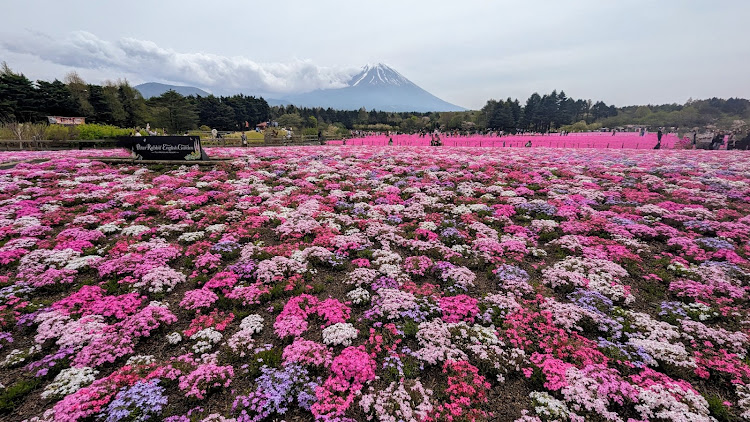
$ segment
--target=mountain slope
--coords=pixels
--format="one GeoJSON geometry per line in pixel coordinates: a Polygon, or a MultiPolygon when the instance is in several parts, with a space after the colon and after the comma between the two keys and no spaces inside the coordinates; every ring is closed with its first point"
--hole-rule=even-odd
{"type": "Polygon", "coordinates": [[[145,83],[133,87],[138,90],[145,99],[153,97],[157,97],[170,90],[172,90],[184,96],[194,95],[207,96],[211,94],[196,87],[186,86],[180,86],[164,84],[152,82],[145,83]]]}
{"type": "Polygon", "coordinates": [[[287,102],[302,107],[318,107],[349,110],[358,109],[362,107],[368,110],[376,110],[400,112],[461,111],[465,109],[447,102],[431,94],[410,81],[389,66],[382,64],[364,66],[361,72],[351,78],[346,88],[318,90],[307,93],[288,96],[284,98],[287,102]]]}

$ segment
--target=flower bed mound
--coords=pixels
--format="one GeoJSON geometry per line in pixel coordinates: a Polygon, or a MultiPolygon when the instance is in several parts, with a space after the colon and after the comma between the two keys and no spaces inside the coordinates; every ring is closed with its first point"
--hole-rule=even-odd
{"type": "Polygon", "coordinates": [[[750,280],[750,154],[685,151],[585,150],[400,149],[310,147],[306,148],[212,149],[211,155],[233,159],[213,167],[110,165],[69,152],[63,157],[34,153],[0,156],[7,168],[0,170],[0,419],[12,421],[258,421],[269,420],[350,421],[730,421],[750,418],[749,296],[750,280]]]}

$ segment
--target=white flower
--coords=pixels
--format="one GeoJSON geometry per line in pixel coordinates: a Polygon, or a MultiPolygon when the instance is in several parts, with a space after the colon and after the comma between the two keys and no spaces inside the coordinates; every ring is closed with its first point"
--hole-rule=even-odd
{"type": "Polygon", "coordinates": [[[138,236],[146,232],[150,231],[150,228],[148,226],[140,225],[133,225],[123,229],[121,234],[125,236],[138,236]]]}
{"type": "Polygon", "coordinates": [[[185,233],[179,236],[178,239],[179,242],[191,243],[201,239],[205,236],[205,232],[203,231],[198,231],[196,232],[191,232],[185,233]]]}
{"type": "Polygon", "coordinates": [[[73,367],[71,368],[63,369],[44,390],[40,396],[44,399],[63,397],[76,392],[81,388],[94,382],[99,371],[89,367],[73,367]]]}
{"type": "Polygon", "coordinates": [[[323,338],[323,342],[327,345],[338,345],[349,346],[352,344],[352,340],[356,338],[358,334],[358,330],[350,323],[337,323],[325,328],[322,332],[323,338]]]}
{"type": "Polygon", "coordinates": [[[126,365],[130,366],[143,365],[149,365],[155,363],[155,358],[151,355],[133,355],[126,361],[126,365]]]}
{"type": "Polygon", "coordinates": [[[166,336],[166,339],[168,343],[174,345],[182,341],[182,336],[177,332],[172,332],[166,336]]]}
{"type": "Polygon", "coordinates": [[[192,350],[197,354],[201,354],[206,352],[212,349],[214,345],[220,342],[223,336],[220,332],[212,327],[211,327],[201,330],[194,334],[189,338],[192,340],[198,340],[194,346],[193,344],[192,350]]]}
{"type": "Polygon", "coordinates": [[[370,293],[365,289],[361,287],[357,287],[357,288],[347,293],[347,297],[355,304],[360,304],[368,302],[370,298],[370,293]]]}
{"type": "Polygon", "coordinates": [[[205,230],[206,231],[210,233],[220,233],[224,231],[227,225],[223,224],[215,224],[206,227],[205,230]]]}
{"type": "Polygon", "coordinates": [[[96,230],[97,230],[105,234],[109,234],[117,232],[121,230],[121,227],[114,223],[106,223],[96,228],[96,230]]]}
{"type": "Polygon", "coordinates": [[[139,288],[144,288],[149,292],[154,293],[169,292],[178,284],[185,282],[187,276],[169,267],[161,266],[150,269],[141,279],[141,280],[133,284],[134,287],[139,288]]]}
{"type": "Polygon", "coordinates": [[[264,326],[262,316],[255,314],[251,314],[244,318],[243,319],[240,324],[240,329],[248,332],[252,334],[261,332],[264,326]]]}

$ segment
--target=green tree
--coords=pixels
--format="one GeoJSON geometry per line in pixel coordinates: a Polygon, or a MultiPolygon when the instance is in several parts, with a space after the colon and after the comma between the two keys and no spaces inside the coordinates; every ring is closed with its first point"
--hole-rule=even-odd
{"type": "Polygon", "coordinates": [[[88,101],[94,111],[93,116],[90,117],[93,123],[113,124],[115,120],[111,103],[102,86],[99,85],[87,84],[88,101]]]}
{"type": "Polygon", "coordinates": [[[106,81],[102,87],[104,98],[111,115],[111,119],[108,123],[119,126],[126,126],[127,114],[120,99],[118,85],[110,81],[106,81]]]}
{"type": "Polygon", "coordinates": [[[317,118],[313,116],[309,116],[306,120],[306,126],[309,128],[317,128],[318,126],[318,120],[317,118]]]}
{"type": "Polygon", "coordinates": [[[300,128],[302,125],[302,119],[299,113],[294,112],[294,113],[285,114],[278,117],[277,121],[281,127],[295,128],[300,128]]]}
{"type": "Polygon", "coordinates": [[[37,89],[40,106],[40,111],[46,115],[73,117],[80,117],[79,105],[66,85],[55,78],[54,82],[37,81],[37,89]]]}
{"type": "Polygon", "coordinates": [[[145,101],[139,91],[132,87],[130,85],[127,80],[122,81],[118,81],[118,97],[125,112],[125,127],[134,127],[144,123],[147,113],[147,109],[145,101]]]}
{"type": "Polygon", "coordinates": [[[0,69],[0,118],[5,119],[12,119],[21,122],[27,122],[38,121],[44,117],[39,111],[39,102],[36,89],[31,81],[22,74],[14,73],[4,61],[0,69]]]}
{"type": "Polygon", "coordinates": [[[215,96],[211,95],[207,97],[199,97],[195,99],[197,109],[200,123],[219,130],[234,130],[238,127],[235,117],[235,110],[225,102],[215,96]]]}
{"type": "Polygon", "coordinates": [[[149,99],[147,103],[151,109],[151,113],[154,120],[152,127],[163,127],[170,133],[179,133],[196,127],[199,120],[195,105],[187,98],[178,93],[173,90],[169,90],[160,96],[149,99]]]}
{"type": "Polygon", "coordinates": [[[88,84],[75,72],[70,72],[65,77],[64,81],[72,95],[78,104],[78,108],[80,112],[80,116],[75,117],[93,117],[95,113],[93,108],[89,101],[88,84]]]}
{"type": "Polygon", "coordinates": [[[523,128],[529,130],[540,130],[539,125],[539,118],[540,108],[542,100],[541,96],[537,93],[533,93],[527,100],[525,105],[523,123],[523,128]]]}

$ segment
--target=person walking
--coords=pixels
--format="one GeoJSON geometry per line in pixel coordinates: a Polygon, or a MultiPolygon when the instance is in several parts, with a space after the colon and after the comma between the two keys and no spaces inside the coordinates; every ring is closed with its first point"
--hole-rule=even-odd
{"type": "Polygon", "coordinates": [[[244,131],[242,131],[241,135],[241,139],[242,145],[243,147],[247,147],[247,137],[244,131]]]}

